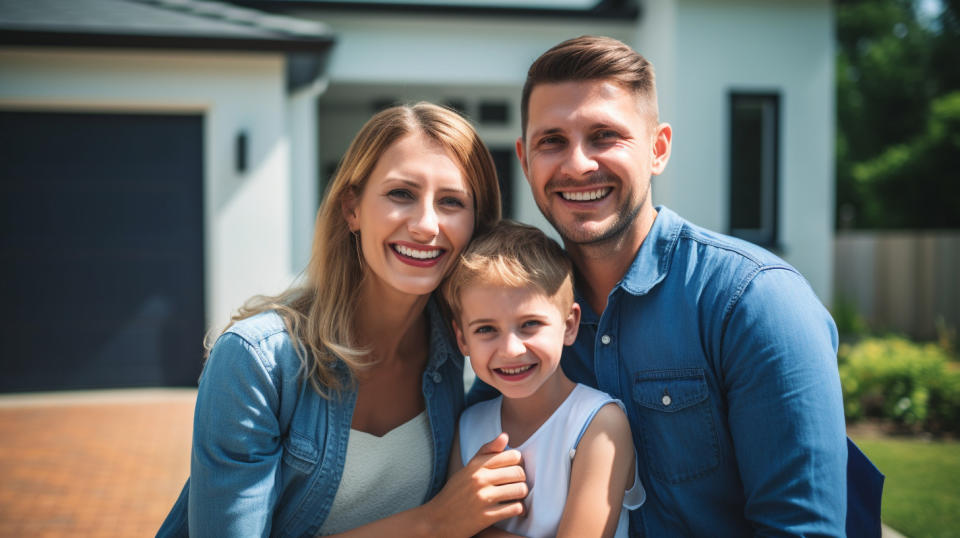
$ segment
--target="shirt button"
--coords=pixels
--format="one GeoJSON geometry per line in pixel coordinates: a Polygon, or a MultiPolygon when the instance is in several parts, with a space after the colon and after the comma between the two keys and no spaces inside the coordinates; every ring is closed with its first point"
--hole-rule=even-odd
{"type": "Polygon", "coordinates": [[[442,379],[442,377],[440,373],[435,371],[432,375],[432,380],[436,383],[440,383],[442,379]]]}
{"type": "Polygon", "coordinates": [[[663,394],[662,400],[661,400],[664,406],[668,406],[671,404],[672,400],[670,396],[665,394],[664,396],[663,394]]]}
{"type": "Polygon", "coordinates": [[[609,344],[611,342],[611,338],[610,336],[605,334],[601,336],[601,343],[605,345],[609,344]]]}

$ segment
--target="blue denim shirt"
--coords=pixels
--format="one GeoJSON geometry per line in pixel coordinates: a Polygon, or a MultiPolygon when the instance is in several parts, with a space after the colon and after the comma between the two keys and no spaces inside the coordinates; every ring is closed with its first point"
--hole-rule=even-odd
{"type": "MultiPolygon", "coordinates": [[[[578,296],[583,315],[576,343],[565,350],[561,366],[572,380],[602,389],[625,403],[639,460],[640,477],[647,490],[647,503],[631,513],[631,536],[689,536],[738,537],[753,535],[843,536],[846,506],[846,439],[841,392],[836,360],[837,334],[833,321],[800,273],[783,261],[754,245],[696,227],[662,206],[654,224],[625,276],[610,294],[603,314],[599,316],[578,296]]],[[[470,393],[469,403],[484,397],[483,386],[470,393]]]]}
{"type": "MultiPolygon", "coordinates": [[[[201,375],[194,419],[191,476],[157,536],[314,536],[327,517],[341,477],[356,397],[356,390],[348,389],[328,401],[315,392],[302,376],[301,365],[281,318],[272,311],[236,323],[219,338],[201,375]]],[[[437,493],[445,481],[454,428],[463,406],[462,356],[456,351],[446,325],[432,299],[426,308],[431,326],[429,360],[422,377],[422,389],[433,436],[433,463],[429,491],[424,503],[437,493]]]]}

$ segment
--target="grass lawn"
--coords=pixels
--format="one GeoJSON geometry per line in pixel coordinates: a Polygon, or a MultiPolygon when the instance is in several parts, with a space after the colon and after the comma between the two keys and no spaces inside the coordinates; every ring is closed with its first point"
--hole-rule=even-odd
{"type": "Polygon", "coordinates": [[[942,538],[960,536],[960,442],[925,441],[902,438],[853,438],[856,443],[886,477],[882,500],[882,519],[886,524],[909,538],[942,538]]]}

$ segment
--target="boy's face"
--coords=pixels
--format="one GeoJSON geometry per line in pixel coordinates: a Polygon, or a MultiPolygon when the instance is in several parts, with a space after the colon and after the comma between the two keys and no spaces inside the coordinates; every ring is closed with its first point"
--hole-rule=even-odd
{"type": "Polygon", "coordinates": [[[460,349],[470,360],[477,377],[498,390],[507,398],[527,398],[553,379],[559,364],[563,346],[572,344],[576,338],[580,315],[579,306],[574,302],[569,309],[561,310],[559,303],[533,287],[519,288],[483,284],[469,287],[461,292],[461,313],[454,327],[460,349]]]}

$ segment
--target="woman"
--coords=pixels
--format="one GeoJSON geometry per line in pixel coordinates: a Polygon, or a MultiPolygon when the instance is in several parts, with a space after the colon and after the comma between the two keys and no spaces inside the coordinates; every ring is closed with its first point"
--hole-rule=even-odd
{"type": "Polygon", "coordinates": [[[195,413],[191,476],[158,535],[299,536],[348,532],[348,536],[470,535],[502,518],[519,514],[526,490],[517,452],[504,450],[503,436],[484,447],[465,469],[443,486],[455,424],[463,405],[462,363],[432,295],[474,233],[488,229],[499,217],[499,192],[491,157],[471,126],[454,112],[422,102],[411,107],[394,107],[377,114],[362,128],[348,150],[318,214],[305,284],[273,298],[259,298],[241,310],[213,347],[201,377],[195,413]]]}

